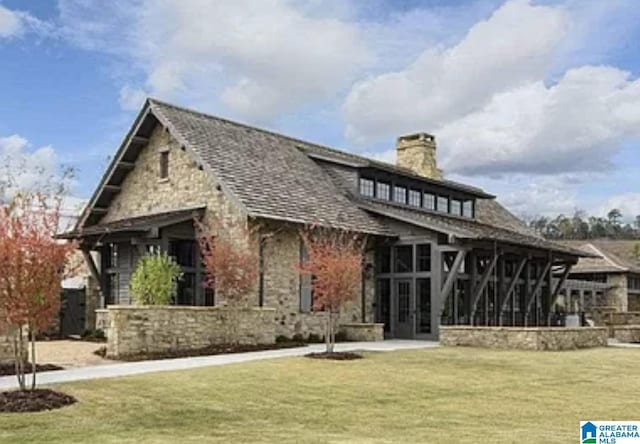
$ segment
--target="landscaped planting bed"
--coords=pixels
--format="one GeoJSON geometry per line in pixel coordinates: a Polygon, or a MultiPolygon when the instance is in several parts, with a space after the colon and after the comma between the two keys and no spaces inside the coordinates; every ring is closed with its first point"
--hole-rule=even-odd
{"type": "MultiPolygon", "coordinates": [[[[150,360],[168,359],[214,355],[240,353],[264,351],[300,347],[308,345],[302,342],[280,342],[273,344],[252,345],[250,344],[224,345],[212,345],[207,347],[196,349],[178,350],[159,352],[124,355],[118,357],[117,361],[128,361],[132,362],[150,360]]],[[[98,356],[109,358],[106,354],[106,347],[103,347],[95,352],[98,356]]]]}
{"type": "Polygon", "coordinates": [[[0,412],[5,413],[14,413],[37,412],[57,409],[77,402],[73,396],[68,395],[48,389],[35,389],[37,390],[14,391],[0,392],[0,412]]]}
{"type": "MultiPolygon", "coordinates": [[[[15,369],[15,365],[12,363],[5,363],[0,365],[0,376],[10,376],[16,374],[15,369]]],[[[64,368],[56,365],[48,364],[36,364],[36,372],[52,371],[63,370],[64,368]]],[[[27,371],[31,372],[31,367],[32,366],[28,365],[27,371]]]]}

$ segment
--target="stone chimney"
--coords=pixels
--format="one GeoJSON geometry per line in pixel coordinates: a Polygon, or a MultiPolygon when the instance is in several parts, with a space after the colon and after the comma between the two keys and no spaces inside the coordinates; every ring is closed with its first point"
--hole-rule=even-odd
{"type": "Polygon", "coordinates": [[[443,172],[437,166],[435,137],[426,133],[417,133],[400,136],[397,140],[396,146],[397,156],[397,166],[409,169],[419,175],[436,180],[441,180],[443,176],[443,172]]]}

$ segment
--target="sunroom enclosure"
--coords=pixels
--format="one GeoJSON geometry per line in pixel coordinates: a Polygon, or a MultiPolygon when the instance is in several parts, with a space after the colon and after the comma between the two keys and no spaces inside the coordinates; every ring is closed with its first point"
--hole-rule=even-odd
{"type": "Polygon", "coordinates": [[[376,282],[375,320],[384,324],[387,337],[437,339],[439,325],[514,326],[561,326],[570,308],[567,303],[560,303],[570,269],[577,262],[575,257],[541,249],[528,248],[497,242],[476,242],[449,244],[445,235],[432,238],[419,238],[401,241],[377,247],[375,260],[376,282]]]}

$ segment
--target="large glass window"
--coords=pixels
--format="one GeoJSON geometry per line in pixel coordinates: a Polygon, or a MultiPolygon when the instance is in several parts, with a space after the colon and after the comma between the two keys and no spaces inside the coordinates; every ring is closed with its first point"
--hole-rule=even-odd
{"type": "Polygon", "coordinates": [[[431,270],[431,244],[421,244],[416,246],[417,250],[416,250],[417,272],[427,272],[431,270]]]}
{"type": "Polygon", "coordinates": [[[119,275],[116,273],[112,273],[108,275],[108,280],[107,299],[106,304],[119,304],[119,275]]]}
{"type": "Polygon", "coordinates": [[[390,184],[383,182],[377,182],[376,185],[376,195],[377,199],[390,200],[390,192],[391,188],[390,184]]]}
{"type": "Polygon", "coordinates": [[[374,181],[370,179],[362,178],[360,178],[359,184],[360,194],[364,196],[371,197],[375,196],[374,195],[374,181]]]}
{"type": "Polygon", "coordinates": [[[435,195],[434,195],[430,193],[424,193],[423,198],[423,207],[426,209],[431,210],[435,210],[436,204],[435,195]]]}
{"type": "Polygon", "coordinates": [[[387,246],[382,246],[384,247],[380,247],[376,250],[375,257],[375,264],[377,273],[391,273],[391,248],[387,246]]]}
{"type": "Polygon", "coordinates": [[[427,334],[431,333],[431,280],[428,278],[421,278],[416,280],[417,318],[417,329],[418,333],[427,334]]]}
{"type": "Polygon", "coordinates": [[[176,305],[192,306],[196,304],[195,296],[196,288],[196,281],[194,273],[183,273],[182,278],[178,280],[177,285],[175,300],[176,305]]]}
{"type": "Polygon", "coordinates": [[[413,271],[413,245],[403,245],[395,247],[395,262],[394,271],[397,273],[409,273],[413,271]]]}
{"type": "Polygon", "coordinates": [[[439,212],[448,213],[449,211],[449,201],[448,197],[444,196],[438,196],[437,199],[437,211],[439,212]]]}
{"type": "Polygon", "coordinates": [[[376,323],[384,323],[384,332],[390,332],[390,317],[391,279],[378,279],[376,285],[376,323]]]}
{"type": "Polygon", "coordinates": [[[394,202],[405,204],[407,203],[407,189],[404,187],[399,186],[395,186],[394,189],[394,202]]]}
{"type": "Polygon", "coordinates": [[[410,191],[409,189],[409,205],[417,207],[421,207],[421,195],[422,193],[420,191],[411,189],[410,191]]]}
{"type": "Polygon", "coordinates": [[[184,267],[195,267],[196,251],[195,241],[189,240],[172,240],[169,244],[169,255],[173,257],[176,263],[184,267]]]}

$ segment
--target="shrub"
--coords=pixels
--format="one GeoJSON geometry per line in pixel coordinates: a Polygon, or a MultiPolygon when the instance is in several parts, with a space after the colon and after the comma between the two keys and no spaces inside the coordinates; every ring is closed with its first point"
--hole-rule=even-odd
{"type": "Polygon", "coordinates": [[[165,253],[158,253],[156,254],[148,254],[140,259],[131,278],[130,287],[132,298],[137,305],[169,305],[171,302],[172,294],[177,281],[183,275],[180,266],[170,257],[165,253]]]}

